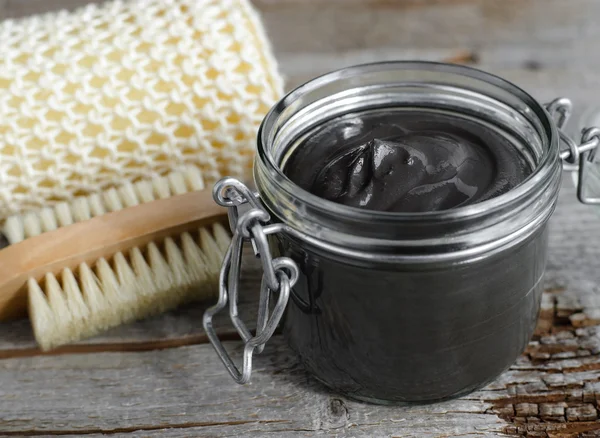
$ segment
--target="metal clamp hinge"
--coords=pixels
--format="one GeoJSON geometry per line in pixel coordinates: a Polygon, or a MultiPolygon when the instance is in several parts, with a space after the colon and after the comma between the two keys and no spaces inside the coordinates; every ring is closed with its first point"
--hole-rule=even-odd
{"type": "Polygon", "coordinates": [[[215,184],[213,191],[213,197],[218,204],[228,208],[230,226],[233,233],[232,240],[224,258],[219,277],[219,295],[217,304],[207,309],[203,316],[203,325],[210,341],[226,368],[236,382],[243,384],[249,381],[252,368],[252,358],[254,351],[258,353],[262,352],[266,343],[273,334],[285,310],[291,289],[297,281],[299,273],[296,263],[288,257],[280,257],[273,259],[268,244],[267,235],[283,231],[279,224],[268,224],[270,216],[258,199],[246,185],[236,179],[228,177],[222,179],[215,184]],[[256,332],[254,337],[238,315],[238,298],[242,256],[244,242],[251,240],[256,255],[261,259],[263,269],[256,332]],[[244,343],[242,372],[237,367],[219,339],[213,326],[213,317],[226,307],[228,302],[231,321],[244,343]],[[272,293],[278,295],[275,305],[270,312],[270,297],[272,293]],[[249,209],[240,216],[238,209],[242,204],[249,204],[249,209]]]}
{"type": "Polygon", "coordinates": [[[577,172],[577,194],[579,201],[585,204],[600,204],[600,198],[586,195],[586,187],[588,180],[590,170],[595,161],[596,154],[600,143],[600,128],[596,127],[583,128],[582,132],[580,144],[576,144],[563,130],[572,112],[572,102],[566,98],[558,98],[546,104],[546,108],[555,121],[559,134],[561,144],[565,144],[567,148],[560,151],[559,155],[563,163],[563,168],[568,171],[572,171],[577,172]]]}

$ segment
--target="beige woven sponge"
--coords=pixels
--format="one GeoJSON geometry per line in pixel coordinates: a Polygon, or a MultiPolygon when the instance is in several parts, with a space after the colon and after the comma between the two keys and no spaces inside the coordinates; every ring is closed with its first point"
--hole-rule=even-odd
{"type": "Polygon", "coordinates": [[[258,127],[267,111],[282,95],[282,81],[260,17],[247,0],[114,0],[77,9],[0,22],[0,205],[0,218],[113,187],[121,183],[156,177],[191,164],[199,167],[208,186],[225,174],[245,179],[250,175],[258,127]]]}

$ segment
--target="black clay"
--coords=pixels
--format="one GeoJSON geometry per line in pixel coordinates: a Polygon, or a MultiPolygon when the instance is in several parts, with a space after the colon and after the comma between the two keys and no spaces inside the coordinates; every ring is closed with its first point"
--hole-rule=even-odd
{"type": "Polygon", "coordinates": [[[380,110],[361,113],[348,114],[330,121],[316,128],[294,150],[284,169],[287,176],[300,187],[322,198],[350,206],[382,211],[405,212],[424,212],[450,209],[486,200],[506,192],[524,180],[531,171],[527,163],[521,158],[507,139],[477,123],[431,112],[380,110]]]}
{"type": "Polygon", "coordinates": [[[542,289],[542,277],[546,259],[547,233],[545,227],[512,252],[510,260],[502,255],[451,269],[413,270],[396,266],[356,265],[320,254],[308,246],[282,235],[277,242],[278,253],[291,257],[299,263],[301,276],[291,295],[284,323],[284,333],[307,370],[329,387],[350,397],[382,403],[437,401],[460,395],[482,386],[508,368],[525,348],[535,328],[542,289]]]}

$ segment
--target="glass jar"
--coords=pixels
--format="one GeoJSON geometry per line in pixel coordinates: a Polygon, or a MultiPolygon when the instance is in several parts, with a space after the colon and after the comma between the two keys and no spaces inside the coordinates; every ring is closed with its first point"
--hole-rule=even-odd
{"type": "Polygon", "coordinates": [[[531,339],[539,312],[548,241],[547,222],[555,209],[564,162],[589,162],[599,141],[597,128],[585,130],[578,146],[560,130],[570,113],[570,101],[560,98],[544,106],[514,84],[480,70],[451,64],[400,61],[360,65],[339,70],[314,79],[290,92],[268,112],[259,131],[254,173],[257,194],[235,179],[223,178],[214,188],[216,202],[230,208],[230,221],[234,235],[222,269],[219,302],[204,313],[204,327],[219,356],[236,381],[244,384],[250,377],[252,353],[261,351],[283,315],[283,334],[305,368],[329,388],[352,398],[377,403],[428,402],[459,396],[487,384],[513,363],[531,339]],[[299,188],[282,171],[287,159],[312,130],[335,117],[351,113],[383,110],[425,111],[457,117],[495,131],[515,145],[515,158],[524,159],[533,170],[526,180],[504,194],[482,202],[443,211],[412,213],[399,213],[365,210],[328,201],[299,188]],[[252,335],[237,315],[238,282],[242,243],[249,239],[262,260],[264,272],[256,334],[252,335]],[[232,320],[245,343],[243,368],[240,372],[224,349],[213,330],[211,318],[229,302],[232,320]],[[270,295],[278,297],[275,306],[269,306],[270,295]]]}

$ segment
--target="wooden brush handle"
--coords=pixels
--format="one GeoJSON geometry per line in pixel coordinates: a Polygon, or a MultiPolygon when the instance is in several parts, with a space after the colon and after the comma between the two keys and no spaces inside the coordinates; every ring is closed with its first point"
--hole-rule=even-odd
{"type": "Polygon", "coordinates": [[[116,211],[38,235],[2,249],[0,253],[0,320],[25,316],[27,307],[26,283],[31,276],[39,281],[48,273],[58,274],[64,268],[74,269],[81,263],[91,263],[103,257],[108,258],[118,252],[137,247],[191,230],[197,229],[212,223],[226,220],[226,209],[217,205],[214,201],[210,190],[201,190],[154,201],[116,211]]]}

